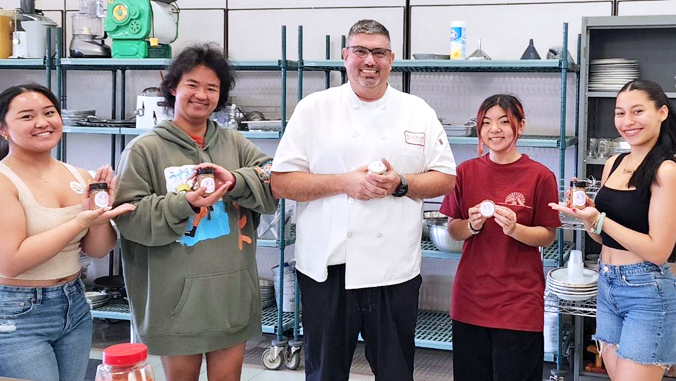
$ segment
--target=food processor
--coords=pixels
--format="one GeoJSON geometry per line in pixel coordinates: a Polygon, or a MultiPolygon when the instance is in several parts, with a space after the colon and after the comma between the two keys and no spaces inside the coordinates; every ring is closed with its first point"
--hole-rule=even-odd
{"type": "Polygon", "coordinates": [[[72,28],[73,36],[70,43],[70,57],[75,58],[107,58],[111,57],[111,50],[109,46],[104,43],[105,33],[103,30],[103,24],[105,17],[105,8],[102,0],[80,0],[79,5],[79,12],[72,15],[72,28]]]}

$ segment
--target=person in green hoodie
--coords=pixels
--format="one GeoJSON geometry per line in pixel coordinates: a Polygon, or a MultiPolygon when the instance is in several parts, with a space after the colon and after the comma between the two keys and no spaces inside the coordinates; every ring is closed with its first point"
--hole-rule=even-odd
{"type": "Polygon", "coordinates": [[[136,211],[115,220],[121,235],[123,266],[133,325],[138,339],[147,345],[151,354],[162,356],[162,363],[167,380],[198,380],[203,354],[206,354],[208,379],[240,380],[246,340],[261,333],[261,307],[256,258],[256,227],[260,214],[274,213],[277,204],[269,187],[269,170],[272,160],[238,132],[222,128],[208,117],[211,113],[224,107],[234,83],[233,73],[220,47],[208,44],[190,46],[177,55],[165,74],[161,87],[168,108],[173,111],[173,120],[160,122],[150,131],[134,139],[123,151],[118,168],[119,184],[114,204],[131,203],[136,206],[136,211]],[[213,186],[196,186],[198,169],[213,168],[213,186]]]}

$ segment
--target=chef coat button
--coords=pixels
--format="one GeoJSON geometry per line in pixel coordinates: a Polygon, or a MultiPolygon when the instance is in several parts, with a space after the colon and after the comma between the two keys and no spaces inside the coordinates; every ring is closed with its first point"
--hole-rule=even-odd
{"type": "Polygon", "coordinates": [[[351,238],[353,234],[351,233],[353,232],[348,232],[347,235],[348,238],[351,238]]]}
{"type": "Polygon", "coordinates": [[[352,135],[353,138],[357,138],[359,135],[359,133],[358,132],[354,132],[352,135]]]}
{"type": "Polygon", "coordinates": [[[381,139],[386,139],[387,137],[387,135],[383,134],[382,136],[381,134],[381,139]]]}
{"type": "Polygon", "coordinates": [[[379,238],[383,237],[382,236],[382,233],[378,233],[377,236],[379,238]]]}
{"type": "Polygon", "coordinates": [[[384,197],[383,199],[382,197],[379,201],[380,203],[384,203],[385,201],[384,197]]]}
{"type": "Polygon", "coordinates": [[[356,104],[352,106],[354,108],[352,109],[356,109],[355,110],[359,108],[359,105],[356,105],[356,104]]]}
{"type": "Polygon", "coordinates": [[[386,106],[382,106],[382,110],[386,110],[388,108],[386,106]]]}
{"type": "Polygon", "coordinates": [[[604,266],[603,270],[604,272],[608,272],[609,270],[608,266],[604,266]]]}
{"type": "Polygon", "coordinates": [[[352,170],[356,170],[357,168],[357,166],[352,166],[351,168],[352,170]]]}
{"type": "Polygon", "coordinates": [[[351,196],[348,200],[349,203],[352,204],[355,202],[354,198],[351,198],[351,196]]]}

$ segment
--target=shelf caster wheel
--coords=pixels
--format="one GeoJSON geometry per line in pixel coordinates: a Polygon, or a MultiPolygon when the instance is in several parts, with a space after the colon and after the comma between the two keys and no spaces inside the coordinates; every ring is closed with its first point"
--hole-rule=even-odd
{"type": "Polygon", "coordinates": [[[279,370],[282,366],[284,364],[283,351],[279,350],[278,351],[279,347],[271,347],[266,349],[262,355],[262,360],[263,364],[267,369],[274,370],[279,370]]]}
{"type": "Polygon", "coordinates": [[[302,353],[301,347],[289,347],[286,354],[284,363],[288,369],[294,370],[298,369],[301,363],[302,353]]]}

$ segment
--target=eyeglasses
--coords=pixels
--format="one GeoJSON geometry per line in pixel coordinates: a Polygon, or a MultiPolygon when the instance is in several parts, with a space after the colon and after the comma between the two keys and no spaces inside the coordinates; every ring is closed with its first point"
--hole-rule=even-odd
{"type": "Polygon", "coordinates": [[[361,46],[349,46],[345,47],[353,52],[357,57],[362,58],[366,58],[370,52],[375,59],[383,59],[389,56],[392,52],[390,49],[382,48],[369,49],[365,47],[361,46]]]}

